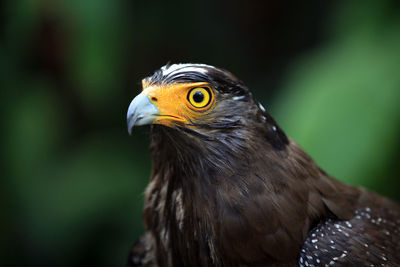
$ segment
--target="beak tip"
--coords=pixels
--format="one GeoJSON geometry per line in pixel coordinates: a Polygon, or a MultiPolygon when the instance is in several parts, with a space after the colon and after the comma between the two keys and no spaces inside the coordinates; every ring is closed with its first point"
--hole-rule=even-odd
{"type": "Polygon", "coordinates": [[[158,109],[153,105],[147,95],[143,94],[139,94],[138,96],[134,98],[129,106],[127,114],[127,128],[129,135],[132,135],[133,129],[134,126],[138,126],[142,125],[151,124],[159,113],[158,109]]]}
{"type": "Polygon", "coordinates": [[[133,126],[134,128],[136,121],[136,117],[138,116],[134,116],[134,113],[129,113],[128,111],[127,122],[127,130],[129,135],[132,135],[133,130],[133,126]]]}

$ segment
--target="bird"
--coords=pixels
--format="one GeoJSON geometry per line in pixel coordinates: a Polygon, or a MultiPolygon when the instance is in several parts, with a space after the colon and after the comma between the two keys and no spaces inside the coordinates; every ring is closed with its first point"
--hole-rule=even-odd
{"type": "Polygon", "coordinates": [[[127,113],[127,126],[130,135],[136,126],[150,125],[152,172],[144,196],[143,221],[146,230],[130,250],[126,266],[354,266],[400,266],[400,206],[392,200],[361,187],[350,186],[333,178],[318,166],[310,156],[295,142],[288,137],[274,119],[256,99],[244,83],[227,70],[204,64],[178,63],[166,65],[142,80],[142,91],[131,101],[127,113]]]}

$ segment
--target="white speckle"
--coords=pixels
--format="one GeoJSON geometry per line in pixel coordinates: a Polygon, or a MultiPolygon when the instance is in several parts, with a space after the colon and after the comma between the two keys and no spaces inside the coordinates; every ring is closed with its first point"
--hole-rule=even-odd
{"type": "Polygon", "coordinates": [[[344,253],[339,257],[341,258],[343,258],[348,254],[344,253]]]}
{"type": "Polygon", "coordinates": [[[346,221],[346,225],[350,228],[352,227],[352,224],[350,222],[346,221]]]}
{"type": "Polygon", "coordinates": [[[346,232],[343,234],[347,237],[349,237],[349,234],[346,232]]]}
{"type": "Polygon", "coordinates": [[[306,260],[305,265],[305,266],[309,266],[308,262],[306,260]]]}
{"type": "Polygon", "coordinates": [[[178,227],[180,231],[181,230],[183,229],[183,223],[185,211],[184,210],[182,202],[182,190],[180,189],[176,189],[178,190],[173,191],[173,199],[175,199],[176,211],[176,219],[178,223],[178,227]]]}
{"type": "Polygon", "coordinates": [[[367,208],[366,206],[365,211],[370,212],[371,210],[368,206],[367,208]]]}
{"type": "Polygon", "coordinates": [[[318,259],[315,260],[317,261],[315,262],[320,263],[320,260],[318,259]]]}
{"type": "Polygon", "coordinates": [[[357,214],[356,219],[361,219],[361,217],[362,216],[358,215],[357,214]]]}
{"type": "Polygon", "coordinates": [[[311,256],[307,255],[307,257],[306,255],[307,259],[312,260],[314,258],[311,256]]]}
{"type": "Polygon", "coordinates": [[[305,249],[302,249],[302,252],[305,253],[305,249]]]}
{"type": "Polygon", "coordinates": [[[335,263],[336,262],[332,261],[328,264],[330,265],[334,265],[335,263]]]}
{"type": "Polygon", "coordinates": [[[329,243],[334,244],[334,241],[332,240],[329,241],[331,242],[329,243]]]}
{"type": "Polygon", "coordinates": [[[320,237],[324,237],[324,234],[322,233],[321,232],[320,237]]]}
{"type": "Polygon", "coordinates": [[[264,112],[265,112],[265,109],[261,103],[258,104],[258,105],[260,109],[264,112]]]}
{"type": "Polygon", "coordinates": [[[200,72],[204,74],[207,73],[208,70],[203,67],[215,68],[214,67],[209,65],[203,64],[173,64],[169,66],[167,65],[161,67],[162,74],[166,76],[167,75],[177,72],[177,73],[182,72],[186,72],[191,71],[200,72]]]}
{"type": "Polygon", "coordinates": [[[368,244],[364,244],[365,247],[368,247],[368,244]]]}
{"type": "Polygon", "coordinates": [[[336,261],[340,258],[337,257],[334,257],[333,260],[336,261]]]}
{"type": "Polygon", "coordinates": [[[312,237],[315,237],[316,236],[314,232],[312,235],[312,237]]]}
{"type": "Polygon", "coordinates": [[[244,98],[246,97],[243,95],[241,96],[234,96],[232,99],[236,101],[239,100],[243,99],[244,98]]]}
{"type": "Polygon", "coordinates": [[[335,225],[334,224],[335,228],[339,229],[340,225],[336,224],[335,225]]]}
{"type": "Polygon", "coordinates": [[[311,242],[314,243],[318,242],[318,239],[312,239],[311,242]]]}
{"type": "Polygon", "coordinates": [[[261,116],[262,121],[265,122],[267,120],[265,116],[261,116]]]}
{"type": "Polygon", "coordinates": [[[390,234],[390,232],[386,230],[385,229],[384,233],[389,236],[390,234]]]}
{"type": "Polygon", "coordinates": [[[272,130],[275,131],[277,130],[276,126],[272,126],[272,130]]]}
{"type": "Polygon", "coordinates": [[[304,261],[302,257],[300,257],[300,263],[303,263],[304,261]]]}
{"type": "Polygon", "coordinates": [[[382,255],[382,260],[387,261],[387,258],[383,256],[382,255]]]}
{"type": "Polygon", "coordinates": [[[336,247],[335,246],[331,246],[330,245],[331,249],[336,249],[336,247]]]}
{"type": "Polygon", "coordinates": [[[133,256],[132,258],[132,262],[136,265],[142,265],[140,264],[141,262],[141,258],[138,256],[133,256]]]}
{"type": "Polygon", "coordinates": [[[317,245],[313,246],[316,247],[314,248],[318,250],[318,246],[317,245]]]}

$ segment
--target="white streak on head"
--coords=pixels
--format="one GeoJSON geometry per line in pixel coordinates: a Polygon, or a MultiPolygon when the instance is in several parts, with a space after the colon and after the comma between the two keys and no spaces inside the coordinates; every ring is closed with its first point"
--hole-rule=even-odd
{"type": "Polygon", "coordinates": [[[260,109],[264,112],[265,112],[265,109],[261,103],[258,104],[258,105],[260,109]]]}
{"type": "Polygon", "coordinates": [[[214,68],[214,67],[209,65],[203,64],[174,64],[172,65],[166,65],[162,67],[161,66],[161,70],[164,76],[165,76],[169,75],[173,73],[188,72],[192,71],[196,72],[200,72],[204,74],[207,73],[207,69],[203,67],[214,68]]]}
{"type": "Polygon", "coordinates": [[[240,100],[244,98],[246,96],[243,95],[241,96],[236,96],[232,98],[232,99],[236,101],[236,100],[240,100]]]}

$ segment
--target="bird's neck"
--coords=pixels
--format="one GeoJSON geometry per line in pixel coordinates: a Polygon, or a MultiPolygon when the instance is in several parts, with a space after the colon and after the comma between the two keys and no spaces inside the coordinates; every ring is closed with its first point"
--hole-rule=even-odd
{"type": "Polygon", "coordinates": [[[312,225],[315,220],[325,216],[329,213],[345,212],[337,216],[347,216],[348,207],[344,208],[349,201],[338,192],[347,188],[333,181],[293,142],[283,149],[276,149],[264,139],[247,141],[239,140],[219,142],[211,141],[196,142],[196,140],[177,135],[172,129],[158,128],[153,131],[152,149],[153,157],[153,174],[146,192],[146,201],[144,215],[145,223],[149,229],[162,234],[157,237],[159,258],[168,259],[172,265],[192,265],[195,261],[201,266],[208,266],[220,261],[226,262],[247,259],[236,259],[228,252],[235,249],[231,244],[245,244],[256,253],[259,246],[256,240],[246,239],[252,236],[251,232],[271,236],[271,243],[263,247],[264,260],[274,262],[294,257],[305,238],[304,234],[312,225]],[[276,258],[267,258],[269,249],[276,258]],[[276,247],[281,247],[279,253],[273,252],[276,247]]]}
{"type": "Polygon", "coordinates": [[[203,140],[199,142],[194,138],[165,127],[153,127],[151,148],[153,160],[153,171],[150,183],[146,191],[144,218],[145,223],[148,228],[164,235],[155,235],[159,250],[158,258],[167,258],[171,266],[178,266],[182,263],[187,266],[193,266],[197,263],[201,266],[209,266],[219,261],[219,257],[214,249],[217,245],[215,235],[219,228],[218,217],[221,202],[220,193],[220,185],[226,188],[225,179],[233,178],[239,173],[245,173],[251,159],[239,159],[238,155],[232,150],[233,146],[246,154],[243,147],[237,142],[230,147],[214,140],[203,140]]]}

